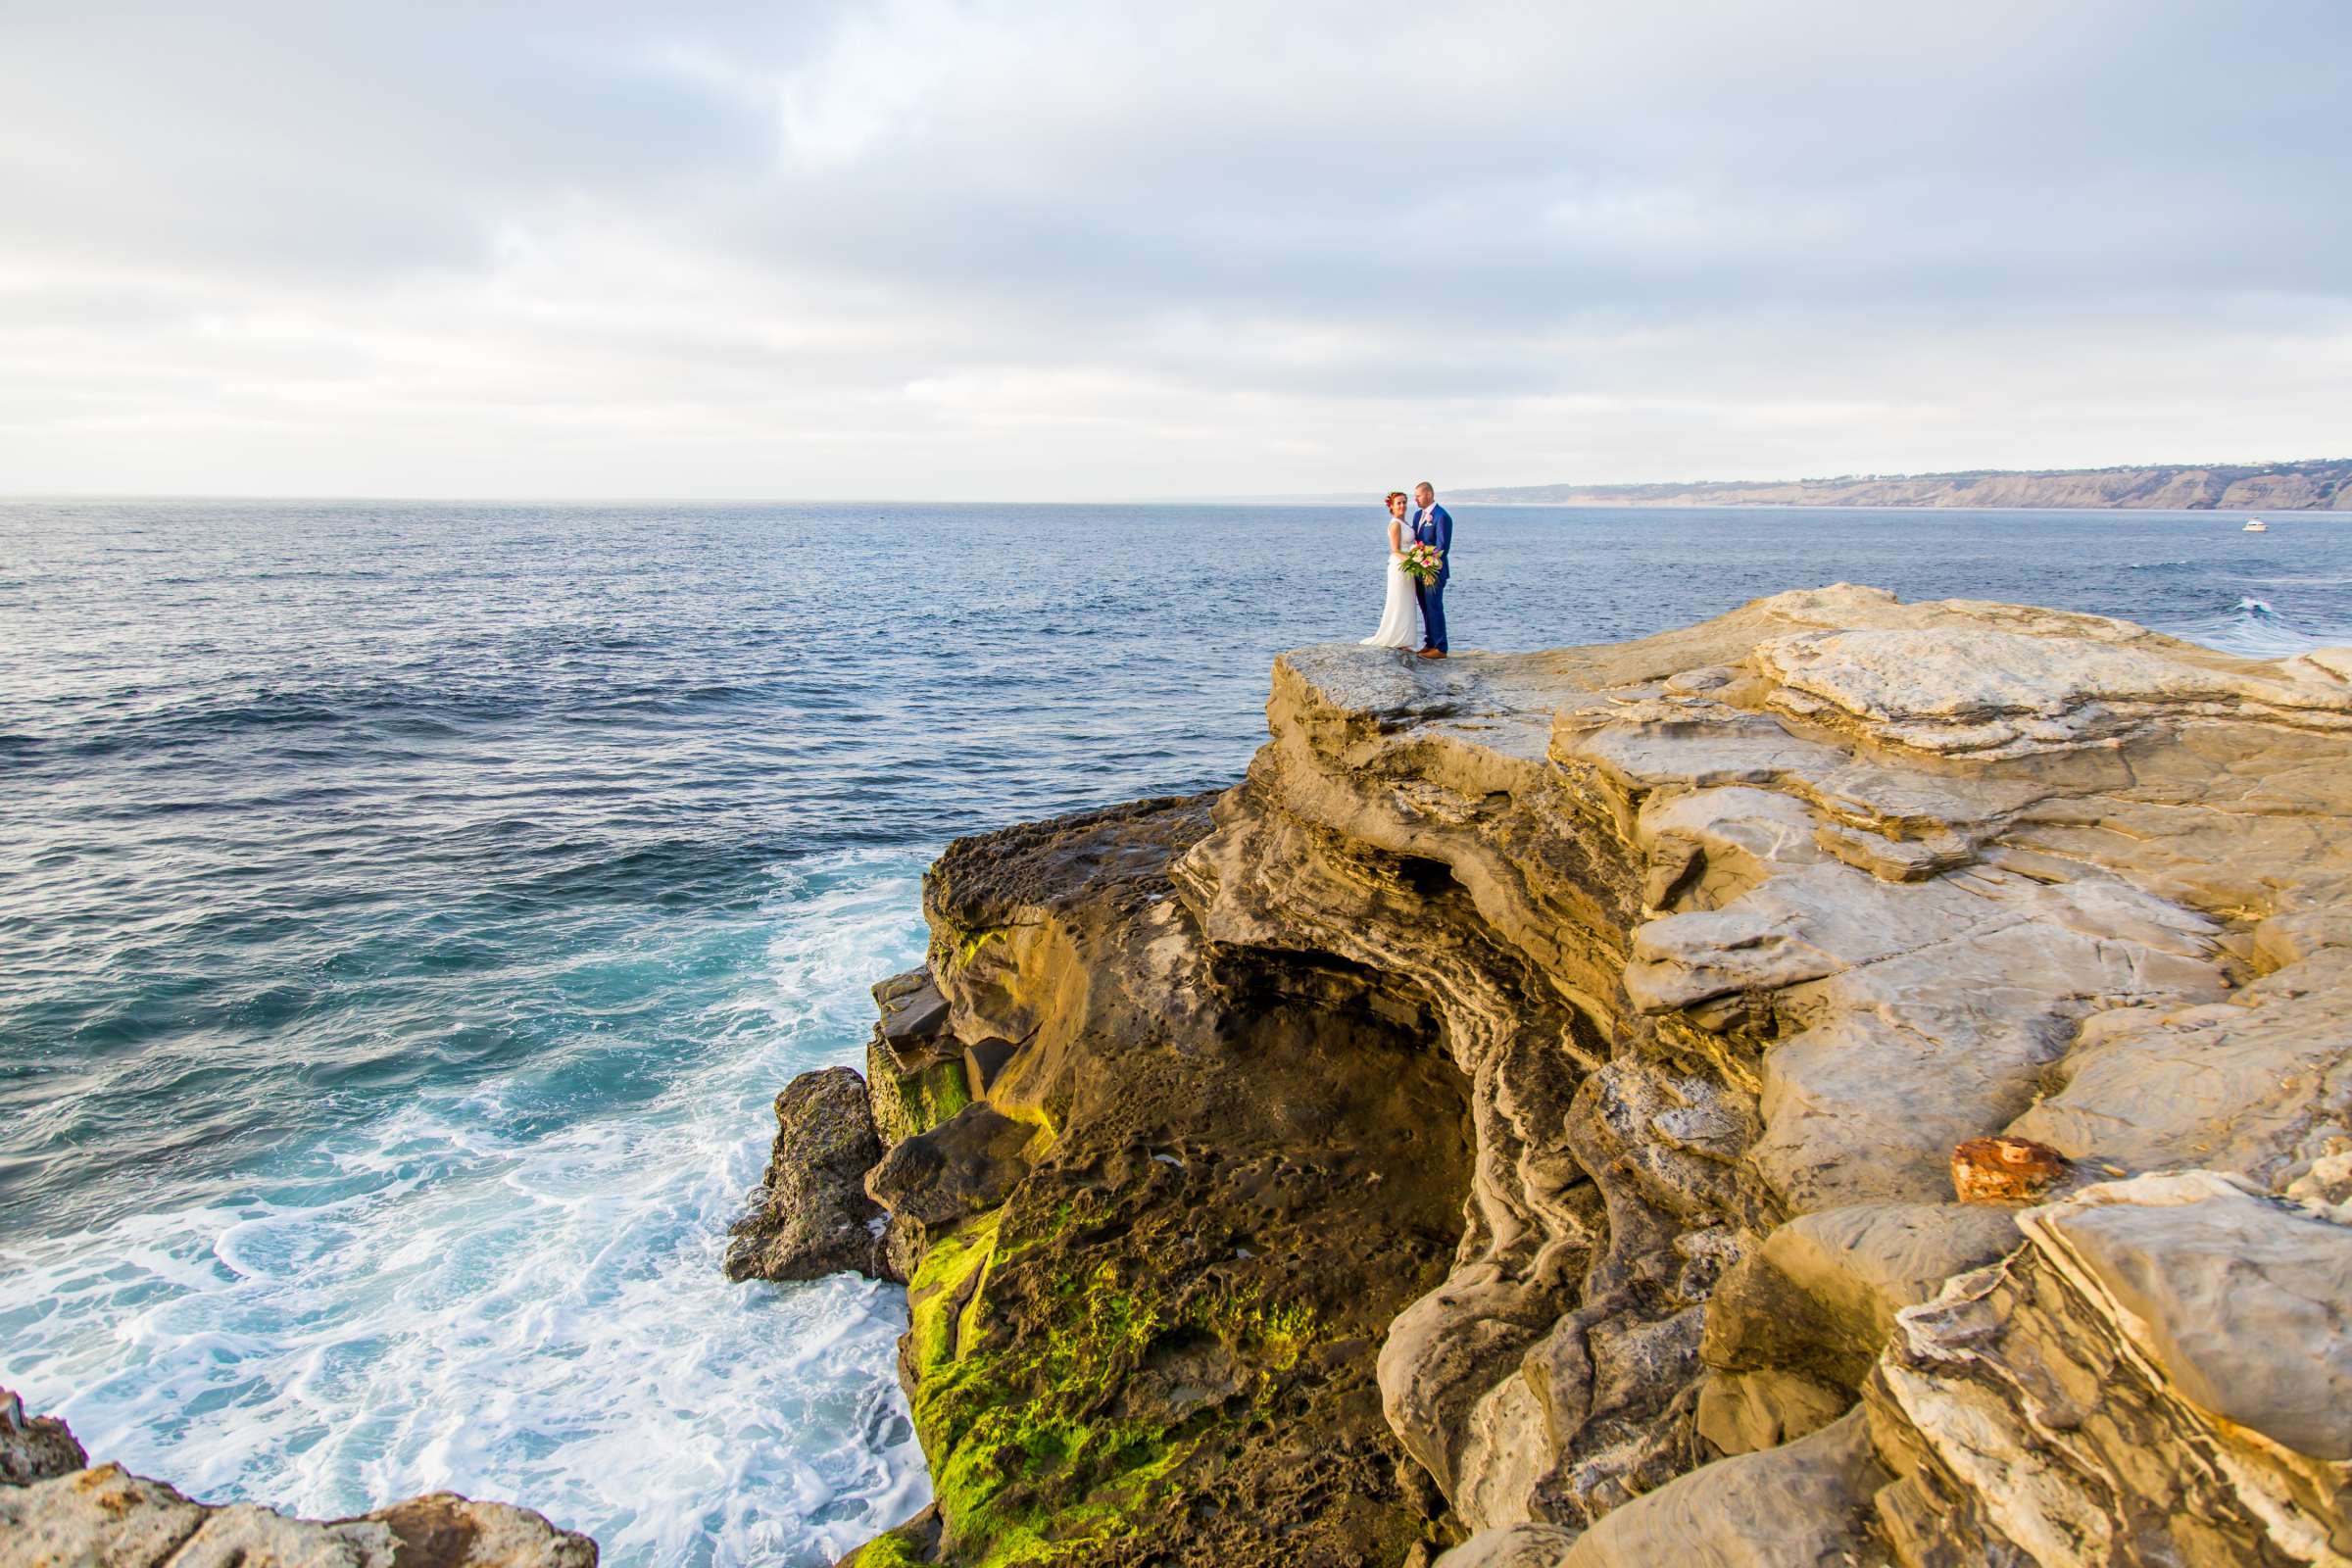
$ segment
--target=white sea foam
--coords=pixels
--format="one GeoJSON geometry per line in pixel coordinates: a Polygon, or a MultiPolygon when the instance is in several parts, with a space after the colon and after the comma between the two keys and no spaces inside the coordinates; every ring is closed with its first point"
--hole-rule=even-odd
{"type": "Polygon", "coordinates": [[[847,1276],[796,1287],[731,1286],[718,1271],[724,1230],[763,1160],[769,1098],[798,1070],[855,1056],[871,1015],[868,983],[920,957],[911,859],[840,862],[779,888],[754,978],[707,1011],[708,1053],[673,1069],[648,1099],[617,1098],[575,1117],[549,1115],[567,1061],[540,1059],[491,1083],[424,1095],[323,1152],[333,1178],[257,1192],[231,1204],[154,1214],[0,1256],[9,1301],[44,1303],[12,1334],[1,1369],[36,1405],[63,1412],[91,1450],[210,1499],[247,1498],[312,1515],[346,1515],[431,1488],[522,1501],[598,1538],[610,1564],[821,1563],[922,1505],[927,1485],[893,1369],[905,1310],[898,1291],[847,1276]]]}

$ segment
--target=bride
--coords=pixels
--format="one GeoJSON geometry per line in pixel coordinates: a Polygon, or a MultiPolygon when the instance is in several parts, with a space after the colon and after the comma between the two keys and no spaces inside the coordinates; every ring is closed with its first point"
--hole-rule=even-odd
{"type": "Polygon", "coordinates": [[[1366,645],[1409,649],[1421,642],[1417,600],[1413,580],[1401,567],[1402,552],[1407,542],[1405,522],[1407,500],[1404,491],[1391,492],[1386,499],[1390,514],[1388,526],[1389,552],[1385,576],[1386,596],[1383,614],[1375,633],[1361,642],[1366,645]]]}

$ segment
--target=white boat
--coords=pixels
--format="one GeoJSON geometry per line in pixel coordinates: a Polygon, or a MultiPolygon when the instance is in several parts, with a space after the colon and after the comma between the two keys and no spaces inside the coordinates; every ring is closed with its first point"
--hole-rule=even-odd
{"type": "Polygon", "coordinates": [[[2246,532],[2267,532],[2268,524],[2262,519],[2248,519],[2240,530],[2246,532]]]}

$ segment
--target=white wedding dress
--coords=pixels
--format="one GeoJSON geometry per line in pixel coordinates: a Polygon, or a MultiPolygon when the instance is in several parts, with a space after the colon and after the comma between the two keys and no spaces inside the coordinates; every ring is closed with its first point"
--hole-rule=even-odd
{"type": "Polygon", "coordinates": [[[1401,569],[1401,556],[1390,552],[1385,570],[1386,596],[1382,617],[1374,634],[1362,640],[1363,645],[1407,649],[1416,648],[1422,641],[1414,580],[1401,569]]]}

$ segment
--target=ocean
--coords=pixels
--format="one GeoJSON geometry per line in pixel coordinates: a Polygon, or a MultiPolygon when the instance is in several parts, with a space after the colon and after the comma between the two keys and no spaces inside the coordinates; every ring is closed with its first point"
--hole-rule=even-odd
{"type": "MultiPolygon", "coordinates": [[[[1381,611],[1380,507],[543,505],[227,502],[0,502],[0,1381],[68,1418],[90,1450],[201,1496],[339,1516],[438,1487],[522,1501],[599,1539],[609,1565],[820,1563],[922,1505],[928,1486],[893,1372],[899,1293],[847,1276],[794,1287],[729,1285],[718,1272],[724,1228],[760,1173],[775,1091],[801,1070],[861,1058],[873,981],[920,960],[919,871],[957,833],[1236,778],[1261,735],[1268,663],[1285,647],[1365,636],[1381,611]]],[[[1528,649],[1646,634],[1784,588],[1859,580],[1903,593],[2027,601],[2128,617],[2213,646],[2266,657],[2352,639],[2352,519],[2277,513],[2266,535],[2212,514],[1629,510],[1460,507],[1448,609],[1455,648],[1528,649]]]]}

